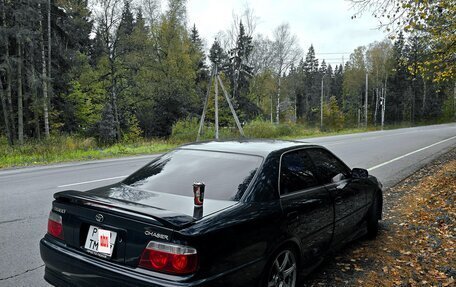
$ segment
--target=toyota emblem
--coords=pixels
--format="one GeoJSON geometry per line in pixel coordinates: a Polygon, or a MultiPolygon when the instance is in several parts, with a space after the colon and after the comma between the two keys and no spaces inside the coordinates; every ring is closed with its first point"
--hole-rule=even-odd
{"type": "Polygon", "coordinates": [[[103,222],[104,218],[105,217],[101,214],[97,214],[95,217],[96,221],[99,222],[103,222]]]}

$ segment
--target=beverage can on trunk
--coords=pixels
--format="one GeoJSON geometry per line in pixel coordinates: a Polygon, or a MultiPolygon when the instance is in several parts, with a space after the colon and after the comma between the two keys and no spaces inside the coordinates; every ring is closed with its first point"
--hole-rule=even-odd
{"type": "Polygon", "coordinates": [[[193,184],[194,202],[195,207],[200,207],[203,205],[205,188],[205,184],[201,182],[196,182],[193,184]]]}

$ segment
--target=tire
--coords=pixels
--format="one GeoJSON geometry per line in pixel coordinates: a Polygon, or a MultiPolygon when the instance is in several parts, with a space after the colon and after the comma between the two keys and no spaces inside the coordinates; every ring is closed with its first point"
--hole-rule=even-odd
{"type": "Polygon", "coordinates": [[[298,278],[298,263],[296,253],[293,248],[285,247],[274,253],[264,270],[263,275],[261,282],[261,287],[296,287],[298,278]]]}
{"type": "Polygon", "coordinates": [[[378,195],[375,195],[372,205],[369,210],[367,216],[367,238],[372,239],[376,238],[378,234],[379,226],[379,215],[378,217],[379,211],[379,206],[380,202],[378,198],[378,195]]]}

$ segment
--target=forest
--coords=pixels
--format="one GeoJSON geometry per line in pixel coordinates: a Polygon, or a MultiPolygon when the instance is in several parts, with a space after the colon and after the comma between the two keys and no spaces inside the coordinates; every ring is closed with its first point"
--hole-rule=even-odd
{"type": "MultiPolygon", "coordinates": [[[[330,131],[338,131],[349,128],[390,125],[412,125],[456,121],[456,8],[453,0],[427,1],[379,1],[391,6],[372,7],[370,0],[354,0],[358,12],[352,17],[359,17],[361,13],[371,13],[384,20],[381,29],[385,29],[385,40],[356,48],[343,64],[332,66],[323,58],[319,59],[313,46],[299,48],[297,36],[286,20],[273,31],[271,37],[256,32],[257,17],[250,8],[233,15],[233,25],[220,32],[216,39],[202,39],[195,24],[188,22],[186,0],[91,0],[0,0],[0,137],[11,146],[19,146],[29,141],[43,141],[53,136],[68,135],[94,139],[104,145],[144,138],[169,138],[179,128],[190,128],[196,139],[196,130],[203,108],[211,73],[217,69],[242,124],[247,127],[252,123],[268,123],[267,127],[293,125],[330,131]]],[[[228,106],[220,93],[220,126],[226,129],[236,129],[228,106]]],[[[210,128],[214,121],[214,105],[210,100],[205,125],[210,128]]]]}

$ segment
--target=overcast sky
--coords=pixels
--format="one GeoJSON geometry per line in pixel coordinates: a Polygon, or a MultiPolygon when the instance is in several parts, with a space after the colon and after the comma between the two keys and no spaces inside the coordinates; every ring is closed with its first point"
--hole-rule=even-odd
{"type": "Polygon", "coordinates": [[[327,63],[336,64],[341,63],[343,55],[346,62],[349,55],[356,47],[368,44],[375,41],[380,41],[385,38],[385,34],[376,28],[378,23],[376,19],[367,13],[363,17],[352,20],[351,17],[355,11],[351,9],[351,4],[344,0],[188,0],[187,6],[188,12],[188,24],[192,26],[195,24],[201,35],[206,41],[207,45],[211,45],[217,32],[228,29],[233,21],[232,13],[241,14],[247,4],[258,18],[256,32],[271,37],[273,29],[282,23],[289,23],[292,32],[298,37],[300,46],[306,53],[310,45],[313,44],[319,59],[327,58],[327,63]],[[336,53],[334,54],[321,54],[323,53],[336,53]]]}

